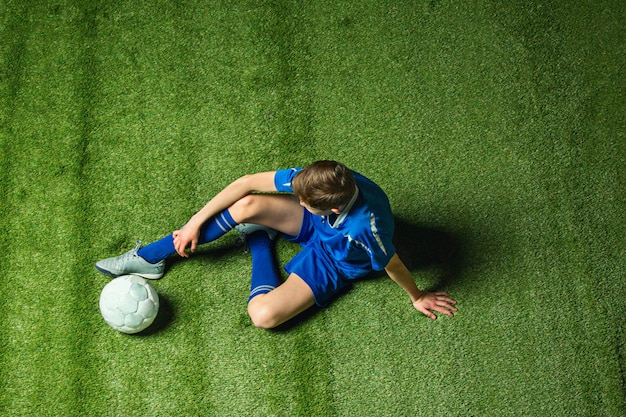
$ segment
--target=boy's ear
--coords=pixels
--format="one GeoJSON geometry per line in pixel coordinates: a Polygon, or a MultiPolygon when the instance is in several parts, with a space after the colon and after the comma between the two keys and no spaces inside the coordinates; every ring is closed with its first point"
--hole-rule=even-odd
{"type": "Polygon", "coordinates": [[[331,210],[334,214],[338,215],[343,211],[339,208],[331,208],[331,210]]]}

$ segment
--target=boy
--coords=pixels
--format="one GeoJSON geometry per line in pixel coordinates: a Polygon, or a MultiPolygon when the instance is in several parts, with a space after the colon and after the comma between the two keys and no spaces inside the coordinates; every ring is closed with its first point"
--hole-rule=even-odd
{"type": "Polygon", "coordinates": [[[120,256],[99,261],[95,266],[100,272],[112,276],[134,274],[155,280],[163,275],[165,258],[174,253],[186,258],[201,244],[215,240],[234,228],[245,234],[252,257],[252,278],[248,312],[255,326],[263,328],[276,327],[316,304],[326,306],[333,296],[351,280],[362,277],[374,270],[384,270],[409,296],[415,308],[432,319],[436,319],[435,312],[453,316],[455,302],[445,292],[422,292],[416,286],[410,272],[399,258],[392,243],[394,223],[388,200],[384,192],[370,180],[335,161],[318,161],[303,169],[296,168],[246,175],[234,181],[215,196],[180,229],[162,239],[142,248],[136,248],[120,256]],[[299,243],[303,248],[284,268],[290,275],[282,284],[269,247],[279,231],[287,241],[299,243]]]}

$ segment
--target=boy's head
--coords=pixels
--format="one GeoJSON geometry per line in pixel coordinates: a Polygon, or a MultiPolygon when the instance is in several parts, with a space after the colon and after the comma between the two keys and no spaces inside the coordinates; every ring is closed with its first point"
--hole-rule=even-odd
{"type": "Polygon", "coordinates": [[[348,203],[353,196],[356,190],[356,186],[354,178],[351,171],[343,164],[333,161],[324,160],[315,162],[302,170],[295,176],[292,182],[292,187],[295,195],[307,206],[322,211],[326,211],[335,209],[340,211],[348,203]]]}

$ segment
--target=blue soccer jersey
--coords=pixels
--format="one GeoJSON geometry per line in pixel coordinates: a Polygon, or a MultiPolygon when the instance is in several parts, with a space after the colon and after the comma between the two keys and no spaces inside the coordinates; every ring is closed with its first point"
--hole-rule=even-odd
{"type": "MultiPolygon", "coordinates": [[[[340,215],[318,216],[312,216],[312,225],[314,232],[310,238],[319,242],[319,248],[325,252],[337,264],[337,268],[349,278],[360,278],[373,270],[382,271],[396,252],[392,241],[394,230],[394,220],[387,196],[375,183],[360,174],[353,172],[357,188],[354,196],[340,215]]],[[[291,182],[301,168],[276,171],[274,180],[276,189],[281,192],[293,192],[291,182]]]]}

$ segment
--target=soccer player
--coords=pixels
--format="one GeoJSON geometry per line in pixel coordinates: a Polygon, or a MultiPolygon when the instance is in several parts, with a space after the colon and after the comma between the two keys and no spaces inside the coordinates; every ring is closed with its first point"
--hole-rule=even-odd
{"type": "Polygon", "coordinates": [[[139,245],[125,254],[97,262],[96,267],[99,271],[113,277],[128,274],[135,274],[150,279],[162,278],[165,258],[175,253],[186,258],[201,244],[215,240],[235,228],[244,234],[252,256],[252,272],[251,287],[248,303],[248,312],[255,326],[263,328],[276,327],[316,304],[325,307],[337,292],[352,280],[360,278],[373,271],[385,271],[409,296],[414,307],[429,318],[436,319],[435,312],[452,316],[457,309],[448,293],[419,291],[410,272],[399,257],[393,244],[394,221],[387,196],[374,182],[335,161],[318,161],[303,169],[296,168],[246,175],[234,181],[217,194],[180,229],[144,248],[139,245]],[[271,252],[271,242],[279,233],[287,240],[301,245],[301,251],[283,267],[290,276],[282,283],[271,252]]]}

